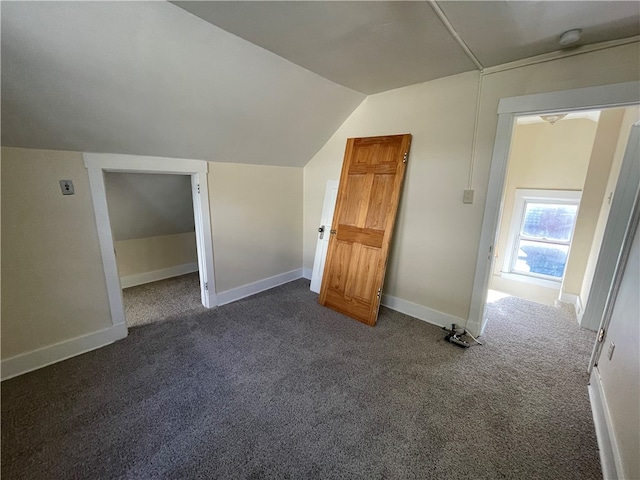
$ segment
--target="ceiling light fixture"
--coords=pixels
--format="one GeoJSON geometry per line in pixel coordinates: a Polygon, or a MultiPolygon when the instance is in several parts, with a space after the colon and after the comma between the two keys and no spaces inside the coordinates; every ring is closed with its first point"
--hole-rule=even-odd
{"type": "Polygon", "coordinates": [[[562,119],[568,115],[566,114],[550,114],[548,115],[540,115],[540,118],[545,121],[546,121],[552,125],[556,123],[558,121],[562,119]]]}
{"type": "Polygon", "coordinates": [[[559,41],[559,45],[562,47],[566,47],[574,44],[578,42],[581,38],[582,30],[580,29],[572,29],[561,34],[559,41]]]}

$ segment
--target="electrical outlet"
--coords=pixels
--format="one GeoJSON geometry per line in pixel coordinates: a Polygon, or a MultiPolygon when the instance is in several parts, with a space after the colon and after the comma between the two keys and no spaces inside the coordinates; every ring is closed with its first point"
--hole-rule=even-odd
{"type": "Polygon", "coordinates": [[[61,190],[63,195],[72,195],[75,193],[74,190],[73,182],[70,180],[60,180],[59,182],[61,190]]]}
{"type": "Polygon", "coordinates": [[[463,199],[463,203],[468,204],[472,204],[474,199],[474,190],[464,190],[463,199]]]}
{"type": "Polygon", "coordinates": [[[615,346],[616,345],[612,342],[611,341],[608,351],[608,356],[609,360],[611,360],[614,352],[615,346]]]}

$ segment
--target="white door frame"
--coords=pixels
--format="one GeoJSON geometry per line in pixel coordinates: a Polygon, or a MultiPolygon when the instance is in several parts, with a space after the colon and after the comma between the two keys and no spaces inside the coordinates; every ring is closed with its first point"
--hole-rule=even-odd
{"type": "Polygon", "coordinates": [[[328,180],[326,186],[321,219],[321,224],[320,228],[324,228],[322,235],[327,235],[320,240],[320,232],[318,236],[316,250],[311,278],[310,290],[316,293],[320,293],[322,278],[324,270],[324,266],[328,249],[328,242],[335,209],[335,205],[337,200],[337,192],[339,184],[339,180],[328,180]],[[331,194],[335,191],[335,195],[331,194]]]}
{"type": "Polygon", "coordinates": [[[585,316],[588,312],[592,317],[591,321],[600,319],[598,336],[594,346],[588,368],[588,374],[597,365],[611,320],[615,303],[632,245],[640,219],[640,123],[633,126],[625,154],[625,158],[613,199],[612,210],[616,202],[622,206],[616,209],[620,211],[620,219],[614,219],[607,223],[604,238],[618,237],[615,241],[621,241],[622,245],[619,252],[602,252],[598,260],[598,267],[602,269],[612,269],[611,275],[613,278],[609,286],[594,283],[590,292],[588,305],[590,309],[585,311],[585,316]],[[602,309],[596,309],[591,301],[592,297],[603,297],[596,304],[602,303],[602,309]],[[626,226],[623,220],[627,219],[626,226]]]}
{"type": "Polygon", "coordinates": [[[622,83],[500,99],[498,110],[498,121],[487,192],[477,258],[469,316],[466,328],[473,334],[478,335],[482,333],[486,324],[484,314],[499,220],[502,214],[502,200],[506,171],[511,144],[513,125],[517,116],[632,106],[640,103],[640,81],[622,83]]]}
{"type": "Polygon", "coordinates": [[[115,254],[113,237],[109,217],[104,178],[104,172],[116,172],[189,175],[191,179],[197,250],[202,304],[208,308],[217,306],[214,271],[212,233],[210,220],[208,186],[207,182],[208,162],[204,161],[131,155],[84,153],[85,166],[88,170],[90,187],[97,227],[99,241],[106,282],[113,325],[126,325],[122,293],[115,254]]]}

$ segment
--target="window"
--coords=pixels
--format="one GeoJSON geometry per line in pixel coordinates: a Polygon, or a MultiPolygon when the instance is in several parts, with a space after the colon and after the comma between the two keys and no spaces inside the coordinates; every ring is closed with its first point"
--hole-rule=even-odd
{"type": "Polygon", "coordinates": [[[503,273],[513,279],[528,281],[559,287],[564,274],[577,215],[581,192],[577,191],[539,190],[517,189],[504,264],[503,273]]]}

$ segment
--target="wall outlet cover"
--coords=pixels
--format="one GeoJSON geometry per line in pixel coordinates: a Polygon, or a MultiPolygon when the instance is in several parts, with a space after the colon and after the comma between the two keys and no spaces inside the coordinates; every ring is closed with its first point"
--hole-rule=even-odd
{"type": "Polygon", "coordinates": [[[74,190],[73,182],[70,180],[60,180],[59,182],[61,190],[63,195],[72,195],[75,193],[74,190]]]}
{"type": "Polygon", "coordinates": [[[467,204],[471,204],[473,203],[474,195],[474,190],[464,190],[463,199],[463,203],[467,204]]]}

